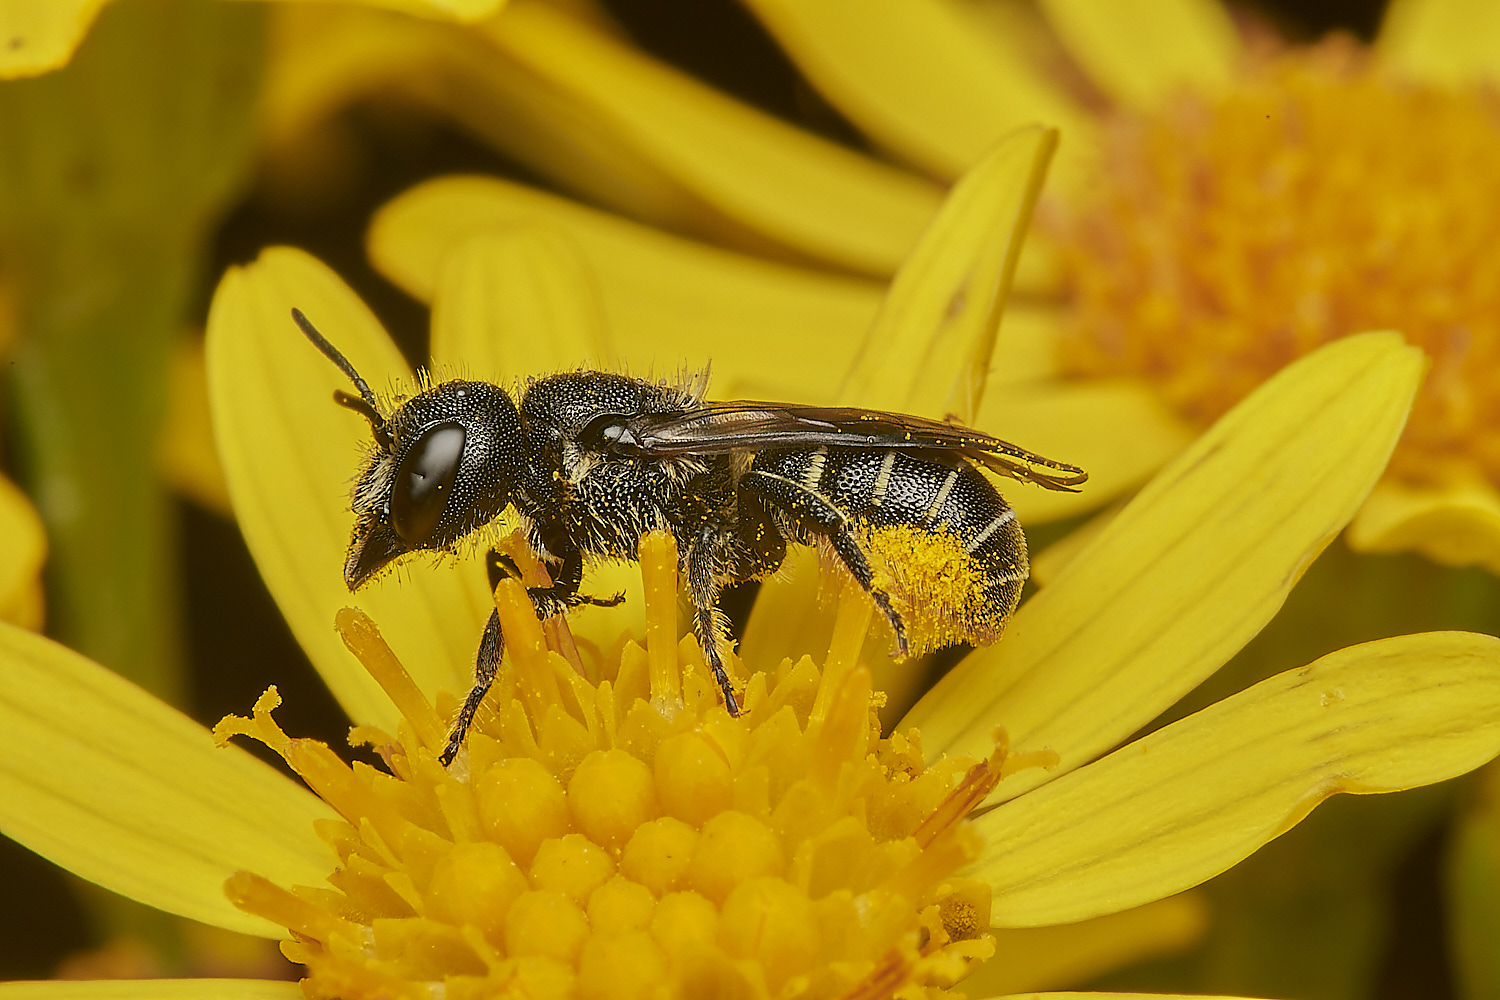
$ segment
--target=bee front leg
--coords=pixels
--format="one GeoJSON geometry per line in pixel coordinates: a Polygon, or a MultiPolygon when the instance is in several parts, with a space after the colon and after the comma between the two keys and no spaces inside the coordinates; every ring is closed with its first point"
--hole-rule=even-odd
{"type": "Polygon", "coordinates": [[[439,758],[444,767],[450,765],[461,748],[480,704],[490,688],[499,670],[503,654],[504,640],[497,611],[492,610],[486,625],[476,657],[475,681],[461,709],[450,733],[448,744],[439,758]]]}
{"type": "Polygon", "coordinates": [[[689,588],[696,610],[695,627],[706,662],[720,687],[726,708],[731,716],[739,717],[741,710],[721,652],[722,645],[729,642],[727,623],[717,606],[721,568],[719,554],[714,550],[718,535],[712,527],[704,527],[695,542],[688,547],[685,564],[689,588]]]}

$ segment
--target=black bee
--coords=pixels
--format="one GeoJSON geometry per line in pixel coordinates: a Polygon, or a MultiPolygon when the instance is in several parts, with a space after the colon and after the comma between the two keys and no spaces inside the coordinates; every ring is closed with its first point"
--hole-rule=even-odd
{"type": "MultiPolygon", "coordinates": [[[[483,381],[451,380],[432,387],[383,414],[371,389],[343,356],[294,308],[293,317],[308,339],[355,384],[358,398],[338,390],[334,400],[369,419],[376,445],[356,480],[352,501],[356,522],[343,571],[351,592],[395,560],[419,550],[449,550],[514,504],[530,546],[549,568],[553,585],[528,590],[540,618],[582,605],[618,603],[579,594],[586,559],[637,560],[641,535],[655,528],[673,533],[696,612],[696,632],[731,715],[740,709],[723,659],[727,630],[716,603],[724,586],[772,574],[782,564],[788,543],[825,543],[876,603],[895,635],[897,656],[962,641],[980,645],[995,640],[1013,610],[1029,570],[1025,539],[1016,517],[980,468],[1063,491],[1085,482],[1087,473],[953,423],[869,410],[744,401],[706,402],[704,377],[678,387],[600,371],[579,371],[530,380],[517,406],[502,388],[483,381]]],[[[451,763],[499,666],[504,646],[497,613],[492,612],[480,644],[474,682],[441,759],[451,763]]]]}

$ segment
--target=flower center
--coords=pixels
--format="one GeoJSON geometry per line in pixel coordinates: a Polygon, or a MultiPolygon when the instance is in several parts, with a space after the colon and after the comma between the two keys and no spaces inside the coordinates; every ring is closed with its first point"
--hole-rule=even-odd
{"type": "Polygon", "coordinates": [[[345,641],[390,695],[404,717],[395,736],[362,725],[350,736],[374,747],[389,770],[346,765],[321,742],[287,737],[270,717],[280,698],[268,690],[249,719],[225,718],[216,736],[248,735],[270,745],[344,818],[319,829],[342,863],[323,887],[280,887],[244,871],[225,886],[235,904],[292,930],[283,952],[306,967],[309,998],[605,997],[710,996],[846,998],[935,995],[991,954],[988,886],[954,876],[983,846],[964,818],[1007,772],[1046,760],[999,750],[987,761],[952,759],[926,766],[917,731],[880,738],[869,671],[858,660],[870,605],[853,587],[842,603],[828,660],[821,669],[806,658],[747,681],[742,717],[727,715],[694,639],[675,639],[677,554],[669,536],[649,535],[641,543],[648,626],[647,646],[622,641],[596,680],[580,673],[562,619],[539,625],[522,584],[506,579],[495,592],[509,642],[506,662],[453,767],[438,764],[453,704],[431,707],[365,616],[347,609],[337,619],[345,641]]]}
{"type": "Polygon", "coordinates": [[[1062,348],[1067,370],[1084,375],[1130,374],[1150,379],[1187,418],[1206,425],[1289,361],[1335,338],[1371,329],[1396,329],[1428,352],[1434,363],[1392,467],[1410,479],[1444,479],[1456,465],[1475,466],[1500,483],[1500,254],[1500,95],[1434,90],[1385,75],[1348,39],[1336,39],[1263,62],[1221,98],[1187,95],[1153,116],[1123,116],[1109,123],[1103,164],[1087,197],[1051,216],[1074,292],[1062,348]]]}

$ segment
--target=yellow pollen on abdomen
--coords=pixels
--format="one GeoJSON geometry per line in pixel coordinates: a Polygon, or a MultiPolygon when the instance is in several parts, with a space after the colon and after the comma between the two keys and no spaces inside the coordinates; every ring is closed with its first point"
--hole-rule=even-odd
{"type": "Polygon", "coordinates": [[[1434,363],[1391,468],[1408,478],[1437,479],[1458,459],[1471,462],[1500,483],[1500,255],[1500,173],[1500,97],[1490,92],[1437,90],[1389,77],[1348,39],[1336,39],[1253,66],[1220,98],[1183,94],[1158,113],[1111,118],[1101,167],[1087,196],[1042,213],[1064,259],[1071,297],[1064,323],[1064,369],[1085,376],[1135,375],[1152,382],[1187,419],[1206,426],[1282,366],[1333,339],[1373,329],[1396,329],[1427,352],[1434,363]]]}

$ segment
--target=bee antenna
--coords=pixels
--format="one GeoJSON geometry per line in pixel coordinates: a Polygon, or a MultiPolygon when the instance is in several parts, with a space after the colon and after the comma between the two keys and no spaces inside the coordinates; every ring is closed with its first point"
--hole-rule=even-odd
{"type": "Polygon", "coordinates": [[[376,398],[369,386],[343,354],[322,335],[298,308],[292,307],[291,312],[292,318],[307,338],[326,357],[348,377],[360,394],[358,399],[342,391],[334,391],[335,403],[360,413],[369,421],[378,443],[389,450],[391,442],[384,420],[380,415],[376,398]]]}

